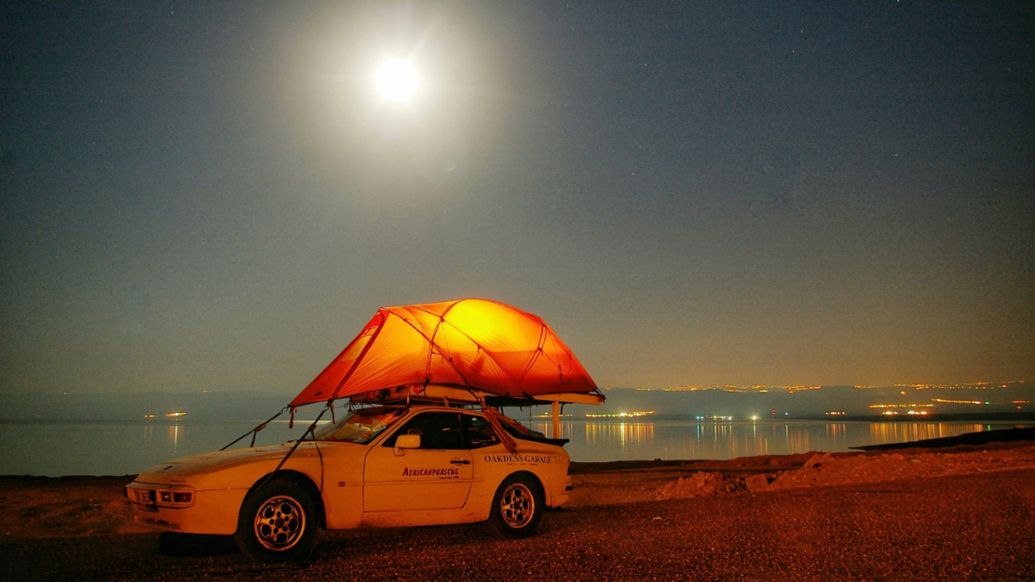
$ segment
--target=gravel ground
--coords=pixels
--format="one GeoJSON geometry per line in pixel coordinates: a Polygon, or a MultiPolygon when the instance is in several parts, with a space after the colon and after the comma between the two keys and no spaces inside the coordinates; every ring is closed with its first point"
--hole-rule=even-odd
{"type": "Polygon", "coordinates": [[[176,579],[212,577],[235,580],[266,579],[318,580],[466,579],[615,579],[658,580],[695,579],[938,579],[1035,580],[1035,469],[1019,470],[868,484],[574,508],[547,513],[536,536],[520,540],[501,540],[479,525],[320,533],[317,550],[308,564],[270,567],[247,560],[222,538],[210,539],[189,556],[161,554],[157,534],[143,533],[26,539],[6,534],[0,541],[0,578],[14,580],[45,579],[176,579]]]}

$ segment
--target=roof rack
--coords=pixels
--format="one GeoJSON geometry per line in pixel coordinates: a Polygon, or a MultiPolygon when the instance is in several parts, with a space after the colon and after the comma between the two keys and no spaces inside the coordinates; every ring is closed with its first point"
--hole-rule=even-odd
{"type": "Polygon", "coordinates": [[[501,396],[470,387],[429,384],[411,384],[382,389],[351,396],[349,402],[363,404],[419,403],[467,406],[479,405],[484,407],[552,405],[554,438],[561,438],[560,409],[563,404],[600,404],[603,400],[603,396],[595,393],[573,393],[561,392],[549,394],[527,395],[523,397],[501,396]]]}
{"type": "Polygon", "coordinates": [[[469,404],[486,404],[494,406],[515,406],[548,405],[555,403],[599,404],[604,400],[600,394],[594,394],[559,392],[550,394],[526,395],[520,397],[496,395],[476,388],[433,384],[410,384],[381,389],[351,396],[350,401],[358,403],[421,402],[440,402],[445,401],[469,404]]]}

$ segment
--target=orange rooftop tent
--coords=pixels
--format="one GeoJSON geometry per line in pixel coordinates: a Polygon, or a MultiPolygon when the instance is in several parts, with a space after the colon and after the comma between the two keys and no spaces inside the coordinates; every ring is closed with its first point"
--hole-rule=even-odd
{"type": "Polygon", "coordinates": [[[474,394],[505,399],[559,403],[572,402],[597,404],[604,400],[596,385],[571,351],[540,317],[499,302],[483,299],[461,299],[448,302],[380,308],[359,334],[288,406],[292,407],[344,398],[359,400],[391,396],[424,396],[456,394],[474,394]]]}

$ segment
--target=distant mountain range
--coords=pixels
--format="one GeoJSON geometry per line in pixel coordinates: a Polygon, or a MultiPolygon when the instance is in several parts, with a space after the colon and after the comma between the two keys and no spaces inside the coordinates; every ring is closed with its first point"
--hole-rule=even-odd
{"type": "Polygon", "coordinates": [[[1035,385],[1018,382],[996,384],[891,386],[873,387],[836,386],[814,387],[719,387],[684,389],[650,390],[616,388],[604,391],[607,398],[601,412],[628,412],[634,410],[655,410],[655,416],[687,417],[731,416],[737,419],[774,417],[811,418],[879,416],[930,416],[944,414],[974,414],[1035,412],[1035,385]]]}
{"type": "Polygon", "coordinates": [[[111,421],[142,420],[146,414],[155,414],[160,420],[167,412],[186,411],[185,420],[265,420],[285,406],[293,395],[256,394],[244,392],[210,392],[189,393],[153,392],[119,393],[91,393],[85,392],[0,394],[0,420],[111,421]]]}
{"type": "MultiPolygon", "coordinates": [[[[871,387],[836,386],[698,387],[650,390],[626,388],[605,389],[606,402],[600,406],[569,405],[564,410],[579,419],[588,412],[603,414],[651,410],[653,418],[687,418],[720,416],[743,420],[753,418],[827,418],[880,416],[906,418],[919,418],[943,415],[1001,415],[1011,413],[1035,414],[1035,385],[1022,382],[1007,382],[998,384],[920,385],[871,387]]],[[[265,420],[287,404],[292,395],[220,391],[180,393],[142,391],[130,393],[53,392],[0,394],[0,421],[126,421],[141,420],[148,414],[162,415],[174,411],[185,411],[188,420],[265,420]]],[[[315,417],[318,406],[300,410],[299,418],[315,417]]]]}

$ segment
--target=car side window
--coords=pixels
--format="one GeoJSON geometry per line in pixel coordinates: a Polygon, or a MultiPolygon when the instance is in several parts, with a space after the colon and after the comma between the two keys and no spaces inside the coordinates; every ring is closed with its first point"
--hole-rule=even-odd
{"type": "Polygon", "coordinates": [[[489,422],[479,416],[465,414],[463,417],[466,441],[466,448],[473,449],[492,445],[498,443],[499,439],[496,435],[489,422]]]}
{"type": "Polygon", "coordinates": [[[399,435],[416,434],[421,437],[421,444],[420,449],[460,449],[464,448],[459,414],[447,412],[428,412],[419,414],[410,420],[397,431],[385,442],[384,446],[393,448],[399,435]]]}

